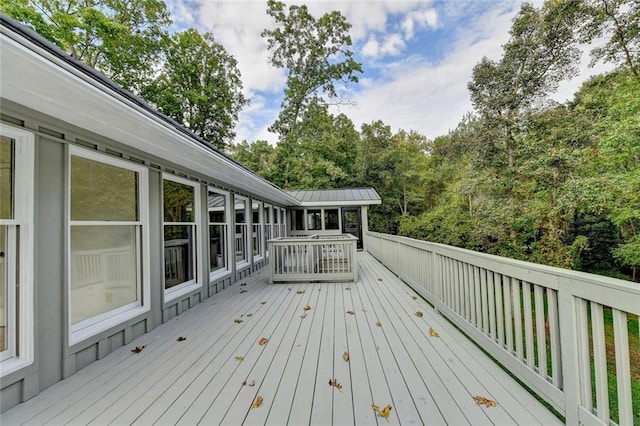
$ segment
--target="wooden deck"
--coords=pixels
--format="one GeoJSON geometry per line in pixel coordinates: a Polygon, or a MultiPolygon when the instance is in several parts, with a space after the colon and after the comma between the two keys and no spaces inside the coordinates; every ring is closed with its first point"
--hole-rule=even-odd
{"type": "Polygon", "coordinates": [[[1,425],[76,424],[275,424],[442,424],[557,424],[561,422],[419,297],[413,291],[368,254],[359,255],[359,281],[355,283],[268,284],[267,268],[244,280],[246,285],[233,285],[174,319],[4,414],[0,418],[1,425]],[[393,406],[388,419],[377,416],[371,408],[372,404],[393,406]],[[496,407],[486,408],[475,403],[473,396],[482,396],[496,401],[496,407]],[[264,401],[257,409],[251,405],[259,395],[264,401]],[[343,386],[340,390],[328,384],[332,378],[343,386]],[[145,345],[143,352],[133,353],[130,349],[145,345]],[[269,340],[264,346],[258,343],[262,336],[269,340]],[[430,327],[438,333],[439,337],[430,336],[430,327]],[[349,354],[349,362],[342,359],[345,351],[349,354]]]}

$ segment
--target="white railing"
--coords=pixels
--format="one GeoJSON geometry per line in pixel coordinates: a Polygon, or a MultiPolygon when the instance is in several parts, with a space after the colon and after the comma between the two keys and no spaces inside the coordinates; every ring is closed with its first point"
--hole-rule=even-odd
{"type": "MultiPolygon", "coordinates": [[[[629,336],[636,343],[640,341],[637,329],[640,322],[640,284],[636,283],[494,256],[449,246],[370,232],[367,241],[367,249],[370,253],[428,300],[441,313],[468,335],[512,373],[564,416],[567,424],[604,425],[615,424],[632,425],[636,416],[640,415],[640,395],[632,393],[629,336]]],[[[640,357],[640,343],[632,346],[635,364],[640,357]]]]}
{"type": "Polygon", "coordinates": [[[135,265],[136,260],[135,253],[131,247],[124,247],[114,249],[73,251],[71,258],[71,275],[74,288],[83,287],[104,282],[131,282],[131,272],[135,265]]]}
{"type": "Polygon", "coordinates": [[[356,237],[346,234],[329,236],[291,237],[277,238],[268,241],[270,257],[270,282],[300,281],[304,282],[317,281],[357,281],[356,237]]]}

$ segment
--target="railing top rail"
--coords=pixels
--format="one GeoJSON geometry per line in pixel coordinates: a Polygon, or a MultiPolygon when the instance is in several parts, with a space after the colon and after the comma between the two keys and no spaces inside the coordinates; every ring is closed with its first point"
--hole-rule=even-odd
{"type": "Polygon", "coordinates": [[[292,243],[290,242],[298,243],[296,242],[304,243],[322,241],[322,242],[341,241],[349,240],[350,241],[356,241],[358,238],[350,234],[321,235],[317,235],[306,236],[284,237],[279,237],[268,240],[268,242],[279,243],[292,243]]]}

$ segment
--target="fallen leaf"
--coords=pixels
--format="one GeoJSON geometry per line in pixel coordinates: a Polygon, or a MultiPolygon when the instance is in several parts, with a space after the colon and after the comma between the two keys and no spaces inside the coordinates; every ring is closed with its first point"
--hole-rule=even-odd
{"type": "Polygon", "coordinates": [[[302,315],[299,317],[303,319],[307,317],[306,313],[302,315]]]}
{"type": "Polygon", "coordinates": [[[430,336],[433,337],[439,337],[439,335],[434,329],[430,327],[429,332],[430,336]]]}
{"type": "Polygon", "coordinates": [[[177,339],[177,341],[184,341],[188,338],[181,336],[179,336],[177,339]]]}
{"type": "Polygon", "coordinates": [[[264,399],[263,398],[262,396],[258,396],[254,402],[253,401],[252,408],[257,408],[262,404],[264,399]]]}
{"type": "Polygon", "coordinates": [[[423,312],[419,311],[418,310],[415,314],[417,317],[422,318],[423,316],[423,312]]]}
{"type": "Polygon", "coordinates": [[[240,289],[240,294],[248,292],[248,290],[246,290],[242,289],[241,291],[240,289]]]}
{"type": "Polygon", "coordinates": [[[346,287],[345,290],[351,290],[350,287],[346,287]]]}
{"type": "Polygon", "coordinates": [[[306,305],[303,309],[304,311],[308,311],[312,309],[310,305],[306,305]]]}
{"type": "Polygon", "coordinates": [[[246,314],[247,317],[251,317],[252,315],[252,313],[250,313],[246,314]]]}
{"type": "Polygon", "coordinates": [[[383,281],[382,278],[378,278],[378,281],[383,281]]]}
{"type": "Polygon", "coordinates": [[[341,391],[342,387],[342,386],[340,383],[339,384],[335,378],[332,380],[330,379],[328,383],[329,383],[329,385],[336,388],[337,389],[341,391]]]}
{"type": "Polygon", "coordinates": [[[350,359],[349,354],[348,352],[344,352],[343,355],[343,359],[348,362],[350,359]]]}
{"type": "Polygon", "coordinates": [[[246,286],[246,283],[241,283],[240,286],[246,286]]]}
{"type": "Polygon", "coordinates": [[[354,311],[350,310],[345,312],[350,315],[354,315],[355,313],[354,311]]]}
{"type": "Polygon", "coordinates": [[[478,405],[485,405],[486,408],[494,407],[496,406],[496,402],[485,397],[479,396],[474,396],[473,398],[478,405]]]}
{"type": "Polygon", "coordinates": [[[412,298],[414,301],[418,299],[416,296],[412,296],[412,298]]]}
{"type": "Polygon", "coordinates": [[[142,346],[136,346],[133,350],[132,348],[131,352],[136,353],[141,353],[146,346],[144,345],[142,346]]]}
{"type": "Polygon", "coordinates": [[[234,320],[234,322],[239,324],[243,322],[243,320],[238,318],[234,320]]]}
{"type": "Polygon", "coordinates": [[[235,359],[239,361],[243,361],[244,360],[244,356],[238,355],[234,357],[236,358],[235,359]]]}
{"type": "Polygon", "coordinates": [[[255,386],[255,380],[250,383],[249,384],[246,380],[242,382],[242,386],[247,386],[251,387],[255,386]]]}
{"type": "Polygon", "coordinates": [[[262,301],[262,302],[259,303],[263,305],[267,303],[266,301],[262,301]]]}
{"type": "Polygon", "coordinates": [[[382,325],[380,321],[377,321],[376,324],[376,326],[381,327],[382,327],[382,325]]]}
{"type": "Polygon", "coordinates": [[[373,404],[372,403],[371,408],[380,416],[386,418],[388,418],[391,410],[392,408],[390,404],[386,405],[381,411],[380,409],[377,405],[373,404]]]}
{"type": "Polygon", "coordinates": [[[262,337],[258,342],[258,344],[262,346],[263,345],[265,345],[268,341],[268,339],[264,337],[262,337]]]}
{"type": "Polygon", "coordinates": [[[299,290],[298,289],[297,294],[304,294],[305,292],[305,290],[299,290]]]}
{"type": "Polygon", "coordinates": [[[291,291],[293,289],[290,287],[289,286],[288,291],[291,291]]]}

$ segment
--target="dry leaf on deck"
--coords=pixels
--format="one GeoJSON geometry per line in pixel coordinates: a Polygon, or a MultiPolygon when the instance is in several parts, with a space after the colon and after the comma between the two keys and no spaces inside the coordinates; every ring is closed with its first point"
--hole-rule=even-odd
{"type": "Polygon", "coordinates": [[[434,329],[430,327],[429,330],[429,335],[432,337],[439,337],[439,335],[434,329]]]}
{"type": "Polygon", "coordinates": [[[142,346],[136,346],[133,350],[132,348],[131,352],[136,353],[141,353],[146,346],[144,345],[142,346]]]}
{"type": "Polygon", "coordinates": [[[241,283],[240,286],[246,286],[246,283],[241,283]]]}
{"type": "Polygon", "coordinates": [[[496,402],[485,397],[479,396],[474,396],[473,398],[478,405],[485,405],[486,408],[494,407],[496,406],[496,402]]]}
{"type": "Polygon", "coordinates": [[[299,317],[303,319],[307,317],[306,313],[302,315],[299,317]]]}
{"type": "Polygon", "coordinates": [[[422,318],[423,316],[423,312],[419,311],[418,310],[415,314],[417,317],[422,318]]]}
{"type": "Polygon", "coordinates": [[[242,382],[242,386],[247,386],[251,387],[255,386],[255,380],[250,383],[246,383],[248,382],[246,380],[242,382]]]}
{"type": "Polygon", "coordinates": [[[329,385],[336,388],[337,389],[341,391],[342,387],[342,386],[340,383],[339,384],[335,378],[332,380],[330,379],[328,383],[329,383],[329,385]]]}
{"type": "Polygon", "coordinates": [[[382,325],[380,321],[377,321],[376,324],[376,326],[381,327],[382,327],[382,325]]]}
{"type": "Polygon", "coordinates": [[[252,405],[252,408],[258,408],[262,404],[264,399],[263,398],[262,396],[258,396],[252,405]]]}
{"type": "Polygon", "coordinates": [[[310,305],[306,305],[303,309],[304,311],[308,311],[312,309],[310,305]]]}
{"type": "Polygon", "coordinates": [[[392,408],[390,404],[389,404],[381,410],[380,409],[377,405],[373,404],[371,406],[374,411],[380,416],[386,418],[388,418],[391,410],[392,408]]]}
{"type": "Polygon", "coordinates": [[[265,345],[268,341],[268,339],[264,337],[262,337],[258,342],[258,344],[262,346],[263,345],[265,345]]]}
{"type": "Polygon", "coordinates": [[[246,315],[247,317],[251,317],[252,315],[252,313],[247,313],[246,315]]]}
{"type": "Polygon", "coordinates": [[[262,301],[262,302],[259,303],[263,305],[267,303],[266,301],[262,301]]]}
{"type": "Polygon", "coordinates": [[[416,296],[412,296],[412,298],[414,301],[418,299],[417,298],[416,296]]]}
{"type": "Polygon", "coordinates": [[[243,361],[244,360],[244,356],[238,355],[234,357],[236,358],[235,359],[239,361],[243,361]]]}
{"type": "Polygon", "coordinates": [[[290,287],[289,286],[288,291],[291,291],[293,289],[290,287]]]}
{"type": "Polygon", "coordinates": [[[184,341],[188,338],[181,336],[180,335],[177,339],[177,341],[182,342],[180,341],[184,341]]]}
{"type": "Polygon", "coordinates": [[[349,354],[348,352],[344,352],[343,355],[343,359],[348,362],[350,359],[349,354]]]}
{"type": "Polygon", "coordinates": [[[351,290],[350,287],[346,287],[345,290],[351,290]]]}
{"type": "Polygon", "coordinates": [[[305,290],[299,290],[298,289],[297,294],[304,294],[305,292],[305,290]]]}
{"type": "Polygon", "coordinates": [[[248,290],[246,290],[242,289],[241,291],[240,289],[240,294],[248,292],[248,290]]]}
{"type": "Polygon", "coordinates": [[[354,315],[355,313],[354,311],[350,310],[345,312],[350,315],[354,315]]]}
{"type": "Polygon", "coordinates": [[[378,278],[378,281],[383,281],[382,278],[378,278]]]}
{"type": "Polygon", "coordinates": [[[243,322],[243,320],[238,318],[234,320],[234,322],[239,324],[243,322]]]}

